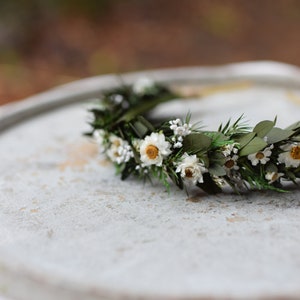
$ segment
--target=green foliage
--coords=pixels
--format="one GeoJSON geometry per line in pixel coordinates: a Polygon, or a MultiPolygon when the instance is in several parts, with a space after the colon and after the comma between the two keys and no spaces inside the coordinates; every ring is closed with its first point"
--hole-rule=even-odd
{"type": "Polygon", "coordinates": [[[241,149],[239,154],[241,157],[244,156],[254,153],[255,153],[263,149],[267,146],[267,144],[262,138],[258,137],[254,137],[247,145],[242,148],[241,149]]]}
{"type": "Polygon", "coordinates": [[[211,138],[211,143],[210,147],[213,149],[215,149],[220,148],[229,144],[233,144],[234,142],[233,140],[229,140],[231,139],[227,136],[226,136],[220,132],[206,132],[205,134],[209,137],[211,138]]]}
{"type": "Polygon", "coordinates": [[[243,135],[242,135],[238,138],[236,140],[239,144],[240,148],[244,148],[246,146],[255,138],[256,134],[255,132],[249,132],[251,133],[246,133],[243,135]]]}
{"type": "Polygon", "coordinates": [[[204,182],[202,183],[197,183],[197,186],[207,193],[210,194],[217,194],[222,192],[222,190],[216,183],[212,178],[210,174],[209,173],[205,173],[204,172],[203,177],[204,182]]]}
{"type": "Polygon", "coordinates": [[[140,116],[137,117],[137,118],[130,123],[129,123],[131,127],[139,138],[143,138],[148,132],[152,132],[156,130],[155,129],[150,122],[145,119],[144,117],[140,116]]]}
{"type": "Polygon", "coordinates": [[[221,177],[226,175],[226,171],[223,166],[224,165],[216,164],[212,164],[209,168],[208,170],[210,174],[218,177],[221,177]]]}
{"type": "Polygon", "coordinates": [[[276,127],[274,127],[266,136],[269,143],[272,144],[277,143],[283,141],[287,139],[294,134],[294,131],[292,130],[287,130],[289,129],[284,130],[276,127]]]}
{"type": "MultiPolygon", "coordinates": [[[[145,180],[157,179],[169,192],[172,182],[180,189],[187,189],[191,182],[207,193],[214,194],[222,191],[223,182],[225,182],[238,194],[243,188],[265,190],[284,191],[280,181],[281,177],[296,184],[300,176],[300,164],[296,167],[287,167],[278,158],[283,151],[285,145],[295,144],[300,146],[300,121],[284,129],[275,127],[276,117],[274,121],[266,120],[259,122],[252,130],[243,120],[243,115],[233,122],[229,121],[224,125],[220,125],[217,131],[205,131],[198,127],[190,125],[191,114],[189,113],[184,120],[172,120],[172,128],[169,121],[158,123],[148,117],[148,112],[158,104],[179,97],[165,86],[156,84],[146,89],[143,93],[137,94],[131,85],[123,85],[107,91],[103,94],[101,104],[97,107],[90,110],[94,118],[90,123],[92,131],[86,134],[92,136],[95,130],[101,129],[105,133],[103,137],[103,145],[106,151],[114,146],[109,137],[114,135],[122,139],[131,150],[133,154],[127,159],[115,164],[117,172],[123,181],[132,175],[145,180]],[[172,152],[163,158],[162,164],[143,164],[139,146],[142,141],[153,133],[161,133],[172,152]],[[263,157],[265,148],[269,157],[263,157]],[[256,162],[251,161],[255,158],[256,162]]],[[[160,151],[154,144],[156,151],[160,151]]]]}
{"type": "Polygon", "coordinates": [[[300,121],[299,121],[295,123],[294,123],[286,128],[286,130],[291,130],[293,131],[297,134],[299,132],[300,128],[300,121]]]}
{"type": "Polygon", "coordinates": [[[227,123],[223,126],[222,123],[219,127],[217,131],[222,133],[226,136],[230,136],[234,135],[234,136],[246,133],[249,131],[249,127],[246,122],[242,122],[242,120],[244,117],[244,115],[241,115],[232,125],[231,123],[231,119],[229,119],[227,123]]]}
{"type": "Polygon", "coordinates": [[[193,133],[185,137],[183,144],[183,150],[188,153],[192,153],[195,154],[205,152],[210,146],[212,142],[212,139],[208,136],[202,133],[193,133]]]}
{"type": "Polygon", "coordinates": [[[266,120],[259,123],[254,127],[253,132],[256,133],[256,136],[262,138],[264,137],[271,131],[275,124],[275,122],[266,120]]]}

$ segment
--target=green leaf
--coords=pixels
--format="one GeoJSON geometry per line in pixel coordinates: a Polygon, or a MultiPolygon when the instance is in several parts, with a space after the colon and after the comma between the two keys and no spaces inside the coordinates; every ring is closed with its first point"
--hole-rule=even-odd
{"type": "Polygon", "coordinates": [[[185,152],[192,153],[197,153],[208,149],[211,144],[212,140],[210,137],[201,133],[192,133],[184,138],[183,143],[183,149],[185,152]]]}
{"type": "Polygon", "coordinates": [[[280,128],[274,127],[267,135],[267,140],[269,144],[273,144],[279,142],[280,142],[287,139],[292,135],[294,134],[294,131],[292,130],[284,130],[280,128]]]}
{"type": "Polygon", "coordinates": [[[223,127],[222,123],[219,127],[218,131],[222,133],[227,136],[233,136],[243,134],[247,132],[249,132],[249,127],[245,122],[241,122],[244,117],[244,115],[241,115],[231,126],[231,119],[229,119],[229,120],[224,127],[223,127]]]}
{"type": "Polygon", "coordinates": [[[128,122],[139,115],[141,115],[158,105],[158,104],[169,101],[175,98],[175,95],[170,93],[168,94],[166,93],[165,95],[161,95],[160,97],[152,99],[149,99],[149,101],[141,103],[131,108],[123,115],[117,120],[118,123],[123,121],[128,122]]]}
{"type": "Polygon", "coordinates": [[[197,183],[197,186],[207,193],[210,194],[216,194],[222,192],[222,190],[215,182],[211,177],[209,173],[205,173],[204,172],[203,177],[204,182],[202,183],[197,183]]]}
{"type": "Polygon", "coordinates": [[[229,138],[229,137],[219,132],[206,131],[205,134],[210,137],[212,138],[212,142],[211,147],[214,148],[218,148],[228,144],[229,138]]]}
{"type": "Polygon", "coordinates": [[[292,171],[288,170],[285,170],[285,174],[289,177],[289,179],[295,182],[296,178],[297,179],[295,175],[292,171]]]}
{"type": "Polygon", "coordinates": [[[271,130],[275,125],[275,122],[273,121],[265,120],[260,122],[254,127],[253,132],[254,132],[258,135],[257,136],[262,138],[266,136],[271,130]]]}
{"type": "Polygon", "coordinates": [[[295,123],[284,129],[287,130],[291,130],[295,131],[299,129],[300,127],[300,121],[299,121],[295,123]]]}
{"type": "Polygon", "coordinates": [[[138,121],[137,121],[132,124],[133,123],[129,123],[132,128],[139,138],[143,138],[146,134],[148,131],[148,127],[147,127],[142,123],[138,121]]]}
{"type": "Polygon", "coordinates": [[[200,161],[203,162],[203,163],[206,168],[210,165],[210,161],[207,155],[200,152],[198,152],[197,155],[200,161]]]}
{"type": "Polygon", "coordinates": [[[121,174],[121,180],[125,180],[134,172],[135,168],[135,166],[131,164],[126,164],[125,166],[121,166],[121,169],[119,171],[121,174]]]}
{"type": "Polygon", "coordinates": [[[141,116],[137,116],[136,120],[131,123],[129,123],[130,127],[132,128],[139,138],[143,138],[149,131],[151,132],[155,131],[155,129],[150,122],[143,117],[141,116]]]}
{"type": "Polygon", "coordinates": [[[250,154],[255,153],[261,150],[267,146],[267,144],[263,139],[258,137],[254,137],[240,152],[240,156],[245,156],[250,154]]]}
{"type": "Polygon", "coordinates": [[[169,176],[172,181],[182,190],[184,187],[183,181],[181,177],[182,176],[180,176],[176,173],[175,172],[173,169],[168,167],[167,170],[169,176]]]}
{"type": "Polygon", "coordinates": [[[148,130],[152,132],[156,130],[155,129],[153,125],[146,119],[142,116],[138,116],[137,119],[138,121],[142,123],[142,124],[148,128],[148,130]]]}
{"type": "Polygon", "coordinates": [[[268,172],[272,173],[273,172],[278,172],[278,169],[276,165],[272,163],[268,163],[266,166],[265,171],[268,172]]]}
{"type": "Polygon", "coordinates": [[[226,159],[223,153],[214,151],[212,151],[210,156],[210,160],[211,164],[215,164],[224,165],[224,164],[226,161],[226,159]]]}
{"type": "Polygon", "coordinates": [[[208,170],[211,175],[220,176],[224,176],[226,175],[226,171],[225,170],[222,166],[217,164],[213,164],[208,170]]]}
{"type": "Polygon", "coordinates": [[[240,136],[242,137],[239,138],[235,140],[240,144],[240,148],[242,148],[246,146],[256,135],[255,131],[250,133],[240,136]]]}
{"type": "Polygon", "coordinates": [[[295,136],[291,139],[296,142],[300,142],[300,135],[299,136],[295,136]]]}

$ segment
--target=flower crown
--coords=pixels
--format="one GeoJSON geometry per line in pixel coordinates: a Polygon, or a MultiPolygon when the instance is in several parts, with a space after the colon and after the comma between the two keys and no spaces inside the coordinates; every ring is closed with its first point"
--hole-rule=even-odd
{"type": "Polygon", "coordinates": [[[179,118],[164,121],[149,117],[149,111],[159,104],[180,97],[165,85],[155,83],[148,79],[142,78],[132,85],[124,85],[104,92],[101,101],[98,106],[90,110],[93,115],[93,119],[90,123],[92,130],[87,134],[94,138],[100,146],[101,150],[114,164],[123,181],[131,175],[146,179],[157,178],[169,190],[171,181],[181,189],[186,189],[190,186],[196,186],[208,193],[214,194],[222,191],[224,186],[229,185],[237,192],[245,189],[273,190],[283,192],[286,188],[282,185],[283,181],[296,183],[300,176],[300,121],[283,130],[275,126],[276,120],[272,121],[267,120],[259,122],[252,130],[243,122],[241,117],[234,122],[229,121],[224,125],[220,125],[217,131],[204,131],[196,125],[190,123],[190,113],[184,120],[179,118]]]}

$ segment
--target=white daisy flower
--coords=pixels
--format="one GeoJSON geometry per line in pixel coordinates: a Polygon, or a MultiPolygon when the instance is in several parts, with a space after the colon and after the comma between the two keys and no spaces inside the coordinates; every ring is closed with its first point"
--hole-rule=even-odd
{"type": "Polygon", "coordinates": [[[228,144],[223,146],[222,148],[222,152],[225,157],[227,157],[231,155],[232,153],[236,154],[238,151],[238,150],[235,146],[238,144],[236,143],[231,143],[233,144],[228,144]]]}
{"type": "Polygon", "coordinates": [[[284,163],[286,167],[291,167],[298,168],[296,167],[300,166],[300,143],[294,143],[292,144],[287,144],[280,147],[285,152],[280,153],[278,157],[278,161],[281,163],[284,163]]]}
{"type": "Polygon", "coordinates": [[[172,138],[173,143],[174,141],[173,147],[176,148],[181,148],[183,145],[183,137],[189,135],[191,132],[192,124],[186,123],[183,124],[181,120],[179,118],[174,120],[169,121],[171,131],[172,129],[174,134],[174,135],[172,138]]]}
{"type": "Polygon", "coordinates": [[[145,77],[141,77],[134,83],[132,88],[134,92],[135,93],[139,95],[143,95],[147,93],[148,91],[152,89],[154,85],[154,81],[149,78],[145,77]]]}
{"type": "Polygon", "coordinates": [[[182,142],[177,141],[173,146],[175,148],[181,148],[183,146],[182,142]]]}
{"type": "Polygon", "coordinates": [[[140,158],[144,166],[153,165],[161,166],[162,164],[163,159],[169,155],[172,151],[170,149],[171,145],[167,140],[166,142],[165,137],[163,133],[151,133],[151,135],[150,136],[146,136],[144,140],[140,143],[140,153],[141,157],[140,158]]]}
{"type": "Polygon", "coordinates": [[[128,162],[133,155],[133,153],[131,147],[128,143],[128,142],[123,140],[115,135],[111,135],[109,138],[110,143],[111,143],[109,148],[108,148],[106,153],[109,158],[114,162],[116,162],[120,164],[124,162],[128,162]]]}
{"type": "Polygon", "coordinates": [[[238,155],[234,155],[232,156],[228,156],[226,159],[225,164],[224,162],[224,167],[226,171],[234,170],[238,170],[239,168],[238,164],[237,166],[237,161],[239,157],[238,155]]]}
{"type": "Polygon", "coordinates": [[[285,174],[284,173],[272,172],[267,172],[265,176],[266,180],[268,180],[269,185],[270,184],[276,181],[281,177],[285,174]]]}
{"type": "Polygon", "coordinates": [[[190,134],[191,132],[192,124],[186,123],[183,124],[182,122],[179,118],[174,120],[169,121],[171,131],[172,129],[173,131],[175,136],[186,136],[190,134]]]}
{"type": "Polygon", "coordinates": [[[126,142],[122,142],[124,143],[118,148],[118,155],[120,155],[116,158],[116,162],[119,164],[128,162],[134,155],[130,145],[126,142]]]}
{"type": "Polygon", "coordinates": [[[272,151],[271,150],[275,147],[272,145],[268,147],[267,147],[262,151],[261,151],[251,154],[248,155],[248,158],[251,162],[253,166],[255,166],[259,163],[262,164],[266,164],[270,159],[270,157],[272,153],[272,151]]]}
{"type": "Polygon", "coordinates": [[[178,164],[177,165],[176,173],[180,173],[180,174],[182,178],[191,182],[194,184],[198,183],[196,182],[203,183],[203,173],[207,172],[207,170],[204,165],[203,163],[199,162],[199,160],[196,155],[189,155],[185,152],[182,157],[183,160],[178,164]]]}

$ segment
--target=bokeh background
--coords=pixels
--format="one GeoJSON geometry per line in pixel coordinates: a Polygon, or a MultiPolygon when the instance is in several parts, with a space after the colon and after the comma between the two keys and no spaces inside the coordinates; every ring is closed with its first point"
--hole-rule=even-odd
{"type": "Polygon", "coordinates": [[[276,60],[300,66],[300,0],[294,0],[83,0],[0,0],[0,104],[18,100],[51,87],[85,77],[109,73],[116,73],[145,69],[200,65],[216,65],[233,62],[256,60],[276,60]]]}

